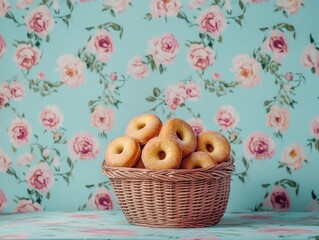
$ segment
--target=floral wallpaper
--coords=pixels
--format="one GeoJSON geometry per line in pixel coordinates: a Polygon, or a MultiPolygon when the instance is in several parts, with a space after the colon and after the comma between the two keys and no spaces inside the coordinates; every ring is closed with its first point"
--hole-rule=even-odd
{"type": "Polygon", "coordinates": [[[217,130],[224,134],[231,144],[236,163],[236,171],[233,175],[231,193],[228,210],[277,211],[319,211],[319,28],[318,1],[292,0],[156,0],[145,1],[129,0],[40,0],[0,0],[0,212],[21,212],[53,210],[107,210],[119,207],[108,180],[101,171],[105,148],[110,141],[125,133],[126,125],[132,117],[145,112],[155,113],[164,121],[172,117],[178,117],[187,121],[197,134],[206,129],[217,130]]]}

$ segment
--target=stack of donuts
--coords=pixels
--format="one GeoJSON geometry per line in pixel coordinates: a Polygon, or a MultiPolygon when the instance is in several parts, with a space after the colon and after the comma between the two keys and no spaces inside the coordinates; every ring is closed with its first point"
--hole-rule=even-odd
{"type": "Polygon", "coordinates": [[[209,168],[228,160],[230,156],[231,147],[227,139],[219,132],[210,130],[202,132],[197,137],[189,124],[183,120],[178,118],[172,118],[163,123],[157,115],[149,113],[145,113],[134,117],[128,124],[124,136],[120,136],[109,143],[105,152],[105,162],[107,166],[114,167],[127,167],[142,168],[154,170],[177,169],[209,168]]]}

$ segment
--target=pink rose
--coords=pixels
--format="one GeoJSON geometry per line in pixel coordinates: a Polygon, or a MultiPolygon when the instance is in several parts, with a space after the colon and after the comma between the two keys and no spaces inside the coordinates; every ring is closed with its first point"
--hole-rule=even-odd
{"type": "Polygon", "coordinates": [[[18,158],[18,163],[17,161],[18,166],[21,166],[19,167],[26,165],[28,165],[35,160],[35,156],[31,153],[30,152],[26,152],[18,158]]]}
{"type": "Polygon", "coordinates": [[[188,120],[188,124],[190,125],[194,132],[197,137],[201,132],[202,132],[206,130],[206,128],[202,119],[198,118],[190,118],[192,119],[188,120]]]}
{"type": "Polygon", "coordinates": [[[26,179],[28,184],[29,189],[36,189],[43,193],[47,193],[52,188],[55,179],[52,171],[49,165],[45,162],[40,162],[39,164],[29,169],[29,170],[26,175],[26,179]]]}
{"type": "Polygon", "coordinates": [[[3,37],[2,36],[1,34],[0,37],[0,59],[3,57],[5,52],[6,52],[7,48],[6,42],[5,41],[3,37]]]}
{"type": "Polygon", "coordinates": [[[41,52],[40,51],[37,47],[33,47],[29,44],[21,43],[21,45],[20,43],[15,51],[13,59],[19,68],[27,70],[31,69],[34,66],[38,64],[41,56],[41,52]]]}
{"type": "MultiPolygon", "coordinates": [[[[315,212],[319,212],[319,203],[317,199],[313,199],[308,205],[306,210],[308,211],[315,212]]],[[[1,199],[0,201],[0,207],[1,205],[1,199]]],[[[1,211],[1,207],[0,209],[1,211]]]]}
{"type": "Polygon", "coordinates": [[[176,111],[179,106],[183,103],[184,103],[187,97],[185,90],[178,85],[168,85],[164,93],[164,97],[166,105],[171,109],[171,110],[176,111]]]}
{"type": "Polygon", "coordinates": [[[6,15],[10,8],[10,5],[8,1],[6,0],[0,0],[0,17],[4,17],[6,15]]]}
{"type": "Polygon", "coordinates": [[[285,79],[288,81],[292,81],[294,77],[292,73],[291,72],[287,72],[285,75],[285,79]]]}
{"type": "Polygon", "coordinates": [[[230,70],[236,73],[236,81],[238,81],[243,87],[250,88],[254,87],[257,84],[261,82],[261,78],[259,74],[259,69],[261,68],[261,64],[255,59],[251,57],[248,55],[238,55],[233,58],[232,62],[234,67],[230,70]]]}
{"type": "Polygon", "coordinates": [[[114,204],[112,199],[110,191],[105,188],[100,187],[99,189],[98,187],[95,193],[89,200],[88,206],[92,209],[95,210],[111,210],[114,208],[114,204]]]}
{"type": "Polygon", "coordinates": [[[189,9],[190,9],[192,10],[200,7],[206,3],[206,0],[189,0],[188,3],[189,9]]]}
{"type": "Polygon", "coordinates": [[[212,78],[215,80],[220,80],[222,76],[221,75],[221,74],[217,72],[213,72],[215,73],[212,73],[212,78]]]}
{"type": "Polygon", "coordinates": [[[164,0],[153,0],[151,1],[150,10],[151,16],[154,18],[172,16],[177,16],[179,12],[183,7],[180,1],[181,0],[168,0],[170,1],[164,0]]]}
{"type": "Polygon", "coordinates": [[[104,4],[107,7],[113,8],[111,9],[115,11],[115,12],[120,13],[124,12],[128,6],[130,4],[131,0],[106,0],[104,4]]]}
{"type": "Polygon", "coordinates": [[[50,154],[51,154],[51,150],[49,148],[45,148],[47,149],[44,149],[42,154],[44,158],[49,158],[50,154]]]}
{"type": "Polygon", "coordinates": [[[128,61],[127,68],[128,66],[128,71],[127,73],[137,79],[144,79],[148,74],[148,69],[146,65],[142,60],[140,56],[135,56],[132,60],[128,61]]]}
{"type": "Polygon", "coordinates": [[[118,76],[116,72],[112,72],[112,74],[111,72],[109,76],[112,81],[116,81],[118,78],[118,76]]]}
{"type": "Polygon", "coordinates": [[[295,143],[292,143],[292,144],[286,147],[282,153],[281,159],[281,163],[286,164],[295,170],[297,170],[301,168],[302,164],[306,158],[307,158],[303,148],[299,145],[295,143]]]}
{"type": "Polygon", "coordinates": [[[0,148],[0,172],[2,172],[6,173],[8,169],[9,169],[12,164],[12,162],[8,155],[0,148]]]}
{"type": "Polygon", "coordinates": [[[269,37],[265,40],[262,46],[262,50],[270,54],[272,54],[272,57],[274,61],[280,63],[287,54],[288,52],[288,48],[287,39],[283,32],[279,30],[272,30],[269,37]]]}
{"type": "Polygon", "coordinates": [[[0,211],[2,211],[5,207],[7,203],[7,200],[5,195],[3,191],[2,190],[1,188],[0,190],[0,211]]]}
{"type": "Polygon", "coordinates": [[[25,96],[25,90],[24,85],[22,85],[19,81],[15,80],[10,84],[10,89],[11,97],[16,101],[21,101],[25,96]]]}
{"type": "Polygon", "coordinates": [[[171,64],[175,58],[179,50],[179,45],[176,39],[173,34],[166,33],[160,38],[161,37],[156,37],[149,41],[147,53],[152,55],[153,59],[156,64],[157,65],[161,64],[168,65],[166,64],[171,64]]]}
{"type": "Polygon", "coordinates": [[[70,87],[76,87],[85,82],[87,80],[86,79],[83,72],[86,67],[85,63],[79,58],[71,54],[60,56],[57,61],[58,66],[57,67],[57,71],[61,73],[60,74],[61,81],[70,87]]]}
{"type": "Polygon", "coordinates": [[[33,204],[31,200],[20,200],[15,209],[15,212],[19,212],[22,213],[27,212],[31,212],[42,211],[41,205],[35,201],[33,204]]]}
{"type": "Polygon", "coordinates": [[[27,31],[30,33],[35,33],[40,37],[46,37],[53,28],[54,24],[54,21],[49,9],[46,5],[39,5],[38,7],[30,11],[28,15],[25,18],[25,22],[27,26],[27,31]]]}
{"type": "Polygon", "coordinates": [[[21,147],[29,142],[32,135],[32,130],[27,120],[23,118],[17,118],[13,120],[12,121],[8,130],[8,134],[11,142],[15,147],[21,147]]]}
{"type": "Polygon", "coordinates": [[[280,107],[276,105],[273,105],[268,113],[267,112],[266,118],[266,122],[268,127],[273,127],[276,132],[280,132],[288,130],[290,122],[290,114],[288,110],[288,109],[280,107]]]}
{"type": "Polygon", "coordinates": [[[98,156],[100,149],[100,145],[98,141],[95,137],[93,137],[86,132],[82,132],[75,134],[73,138],[68,142],[68,146],[70,154],[71,159],[76,160],[74,159],[86,160],[95,158],[98,156]]]}
{"type": "Polygon", "coordinates": [[[304,0],[278,0],[277,3],[277,7],[283,8],[285,11],[291,14],[292,14],[296,13],[299,9],[301,4],[303,4],[304,0]]]}
{"type": "Polygon", "coordinates": [[[207,32],[213,38],[219,37],[225,29],[227,24],[226,21],[224,14],[218,5],[212,5],[212,6],[202,11],[201,12],[198,17],[196,22],[199,26],[199,30],[202,34],[207,32]]]}
{"type": "Polygon", "coordinates": [[[9,103],[11,96],[10,88],[10,84],[7,82],[5,82],[0,85],[0,111],[4,105],[8,103],[9,103]]]}
{"type": "Polygon", "coordinates": [[[319,75],[319,52],[316,48],[316,47],[313,43],[309,45],[304,49],[304,50],[301,57],[301,63],[305,68],[309,68],[313,69],[316,75],[319,75]]]}
{"type": "Polygon", "coordinates": [[[253,159],[260,160],[270,158],[272,158],[275,152],[275,143],[271,137],[269,137],[262,132],[254,132],[256,133],[251,133],[248,137],[248,139],[243,143],[245,156],[248,160],[253,159]]]}
{"type": "Polygon", "coordinates": [[[91,120],[92,126],[98,128],[100,132],[102,132],[106,133],[113,129],[115,120],[115,115],[113,109],[107,106],[105,107],[99,105],[97,106],[96,106],[92,114],[91,115],[91,120]]]}
{"type": "Polygon", "coordinates": [[[290,207],[290,199],[289,194],[286,189],[280,186],[276,185],[272,187],[272,192],[268,195],[263,204],[266,207],[272,210],[279,211],[287,211],[290,207]]]}
{"type": "Polygon", "coordinates": [[[215,53],[212,48],[208,47],[203,46],[205,45],[199,44],[191,44],[191,45],[188,51],[187,59],[188,61],[195,70],[201,70],[203,71],[208,67],[214,63],[215,55],[215,53]]]}
{"type": "Polygon", "coordinates": [[[44,80],[46,77],[45,73],[41,72],[39,72],[38,75],[38,79],[40,80],[44,80]]]}
{"type": "Polygon", "coordinates": [[[115,51],[114,43],[112,37],[110,33],[104,29],[98,29],[92,39],[88,42],[87,49],[88,50],[97,55],[97,60],[101,62],[106,63],[111,56],[115,51]]]}
{"type": "Polygon", "coordinates": [[[64,116],[61,112],[58,106],[54,105],[47,105],[42,111],[39,116],[40,122],[45,129],[49,131],[52,131],[57,129],[61,127],[64,120],[64,116]]]}
{"type": "Polygon", "coordinates": [[[225,131],[232,129],[236,127],[239,121],[239,116],[236,112],[233,106],[229,105],[222,105],[218,110],[215,115],[215,121],[220,128],[225,131]]]}
{"type": "Polygon", "coordinates": [[[192,101],[197,101],[200,97],[201,95],[200,88],[199,84],[193,81],[194,80],[189,80],[188,82],[184,84],[180,84],[180,87],[184,89],[186,93],[186,98],[192,101]]]}
{"type": "Polygon", "coordinates": [[[35,0],[18,0],[16,5],[17,9],[26,9],[24,8],[28,7],[33,4],[35,0]]]}
{"type": "Polygon", "coordinates": [[[59,169],[60,167],[60,163],[58,155],[55,155],[53,158],[53,164],[56,169],[59,169]]]}
{"type": "Polygon", "coordinates": [[[309,127],[310,133],[317,139],[319,140],[319,116],[317,116],[310,122],[309,127]]]}

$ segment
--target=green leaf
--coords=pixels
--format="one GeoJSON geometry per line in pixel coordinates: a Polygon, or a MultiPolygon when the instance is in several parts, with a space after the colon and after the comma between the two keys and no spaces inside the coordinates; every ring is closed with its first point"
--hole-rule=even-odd
{"type": "Polygon", "coordinates": [[[242,11],[245,7],[242,1],[240,0],[239,3],[240,8],[242,11]]]}
{"type": "Polygon", "coordinates": [[[310,43],[314,43],[315,42],[312,36],[312,34],[310,34],[310,43]]]}
{"type": "Polygon", "coordinates": [[[151,102],[153,102],[157,100],[155,97],[151,96],[150,96],[146,98],[146,101],[151,102]]]}
{"type": "Polygon", "coordinates": [[[94,184],[89,184],[91,185],[85,185],[86,188],[91,188],[95,186],[94,184]]]}
{"type": "Polygon", "coordinates": [[[311,194],[312,196],[313,201],[314,200],[318,198],[317,197],[315,193],[314,194],[314,190],[312,190],[311,194]]]}
{"type": "Polygon", "coordinates": [[[270,184],[263,184],[261,185],[263,188],[267,188],[272,185],[270,184]]]}
{"type": "Polygon", "coordinates": [[[264,28],[259,28],[260,31],[265,31],[269,29],[268,27],[262,27],[264,28]]]}
{"type": "Polygon", "coordinates": [[[160,96],[161,92],[161,90],[160,89],[155,87],[153,90],[153,93],[155,97],[156,97],[160,96]]]}

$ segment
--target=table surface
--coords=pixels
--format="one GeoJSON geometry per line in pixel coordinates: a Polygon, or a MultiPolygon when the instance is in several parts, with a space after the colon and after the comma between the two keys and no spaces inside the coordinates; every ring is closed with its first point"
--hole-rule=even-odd
{"type": "Polygon", "coordinates": [[[89,211],[67,212],[41,212],[0,214],[0,239],[128,239],[132,240],[137,239],[165,239],[196,240],[253,239],[257,240],[262,239],[319,239],[319,212],[287,212],[283,213],[267,212],[248,212],[226,213],[220,222],[216,226],[201,228],[154,228],[138,226],[129,224],[120,210],[111,210],[109,211],[89,211]]]}

